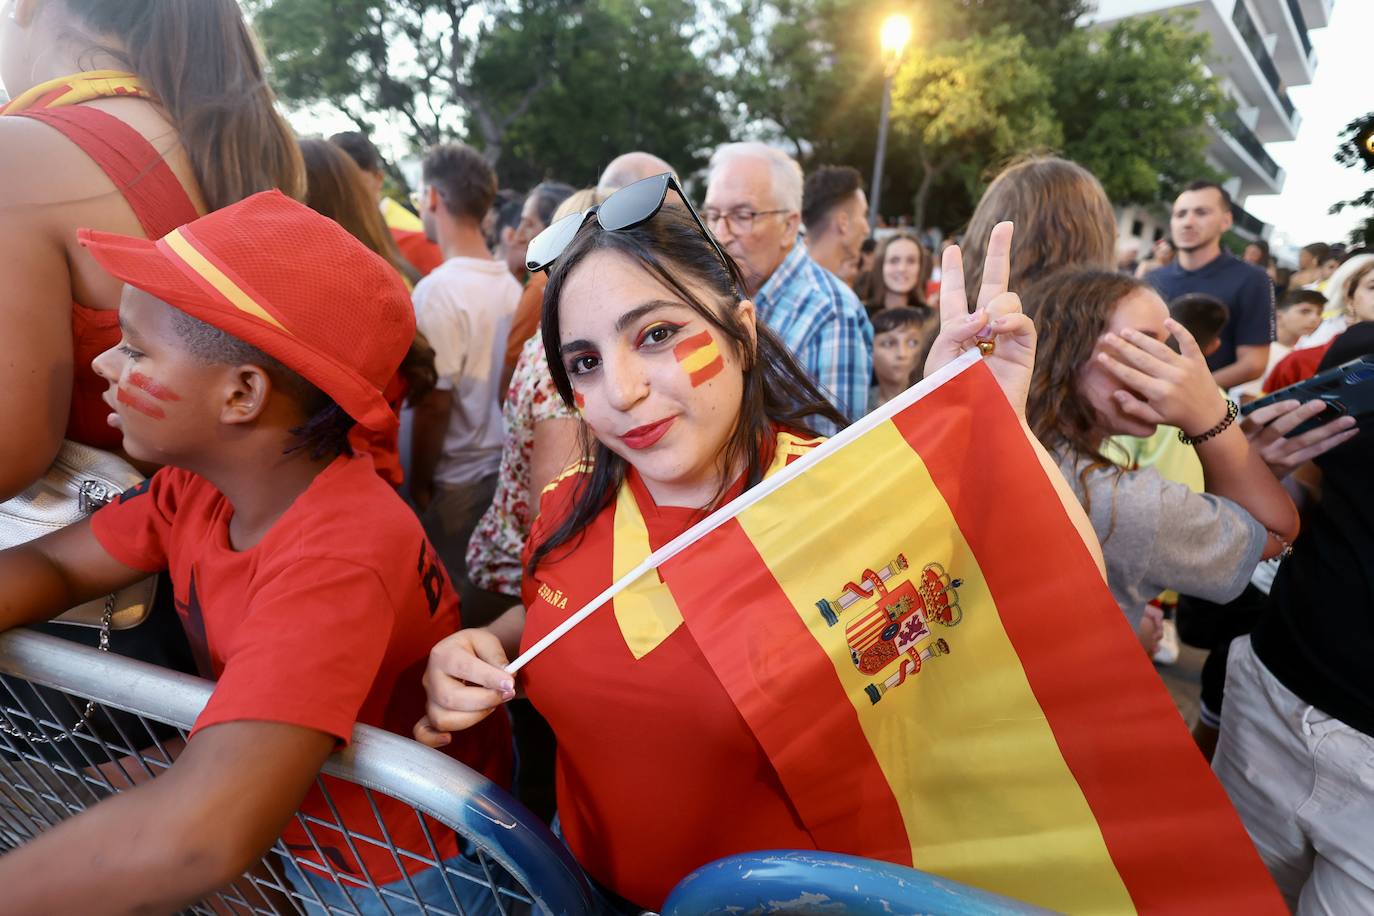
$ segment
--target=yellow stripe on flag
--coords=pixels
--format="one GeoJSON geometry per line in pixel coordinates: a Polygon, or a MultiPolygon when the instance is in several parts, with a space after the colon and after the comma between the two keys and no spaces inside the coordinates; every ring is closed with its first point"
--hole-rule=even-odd
{"type": "MultiPolygon", "coordinates": [[[[825,480],[847,480],[841,491],[812,492],[814,476],[804,475],[788,484],[786,500],[766,500],[744,511],[738,520],[815,639],[828,653],[899,805],[917,868],[1061,912],[1135,912],[1093,815],[1063,757],[998,616],[983,576],[949,509],[922,462],[890,422],[867,434],[862,448],[845,449],[828,460],[849,465],[849,472],[825,474],[825,480]],[[871,699],[865,689],[896,679],[906,656],[896,656],[873,674],[863,674],[851,658],[845,628],[878,607],[882,592],[838,608],[848,580],[867,588],[866,570],[887,577],[883,585],[890,593],[909,581],[919,586],[924,566],[936,562],[961,583],[956,589],[962,616],[953,614],[954,626],[928,620],[929,633],[914,644],[926,656],[920,670],[871,699]],[[837,620],[831,625],[816,604],[828,598],[837,620]],[[837,506],[849,521],[837,538],[837,506]],[[997,728],[972,729],[968,723],[996,721],[997,728]],[[893,545],[899,545],[906,565],[896,564],[893,545]],[[1056,863],[1053,876],[1044,872],[1046,862],[1056,863]]],[[[1062,625],[1064,608],[1045,608],[1045,626],[1062,625]]],[[[873,627],[859,625],[852,631],[856,640],[873,627]]]]}
{"type": "Polygon", "coordinates": [[[164,236],[162,241],[189,267],[206,281],[236,308],[260,319],[289,334],[290,333],[280,322],[206,258],[176,229],[164,236]]]}
{"type": "MultiPolygon", "coordinates": [[[[682,615],[670,591],[661,581],[656,571],[651,570],[613,598],[614,613],[626,643],[636,660],[646,656],[683,623],[682,615]]],[[[647,527],[630,486],[627,482],[619,488],[614,517],[613,582],[630,572],[652,552],[647,527]]]]}
{"type": "Polygon", "coordinates": [[[719,357],[720,352],[717,344],[714,340],[694,351],[680,361],[680,364],[689,375],[708,366],[719,357]]]}

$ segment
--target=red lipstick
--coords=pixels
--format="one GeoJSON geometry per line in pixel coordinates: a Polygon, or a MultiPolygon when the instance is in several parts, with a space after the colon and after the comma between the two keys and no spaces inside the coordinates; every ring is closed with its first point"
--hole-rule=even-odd
{"type": "Polygon", "coordinates": [[[677,417],[669,417],[654,423],[632,429],[621,436],[622,441],[631,449],[638,450],[649,448],[664,437],[677,417]]]}

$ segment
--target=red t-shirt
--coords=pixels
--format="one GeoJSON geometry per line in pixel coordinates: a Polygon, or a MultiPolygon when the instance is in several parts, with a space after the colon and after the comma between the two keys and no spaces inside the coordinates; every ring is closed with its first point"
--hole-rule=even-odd
{"type": "Polygon", "coordinates": [[[1263,393],[1268,394],[1310,378],[1315,375],[1323,358],[1335,340],[1320,346],[1293,351],[1277,363],[1264,382],[1263,393]]]}
{"type": "MultiPolygon", "coordinates": [[[[371,458],[362,455],[331,462],[251,550],[234,551],[227,530],[234,508],[210,482],[181,468],[164,468],[95,514],[92,532],[112,557],[138,570],[170,572],[176,607],[202,674],[218,682],[191,733],[225,722],[252,720],[286,723],[324,732],[347,744],[355,720],[408,736],[425,709],[422,676],[430,647],[459,627],[457,598],[417,519],[374,470],[371,458]]],[[[511,746],[508,720],[499,714],[456,736],[446,751],[499,784],[509,785],[511,746]]],[[[327,788],[346,825],[367,836],[379,837],[379,828],[361,788],[327,777],[327,788]]],[[[374,796],[385,823],[400,848],[428,850],[419,821],[407,806],[381,795],[374,796]]],[[[316,840],[337,870],[360,873],[339,831],[313,825],[316,840]]],[[[386,849],[356,843],[370,873],[378,884],[401,879],[394,858],[386,849]]],[[[303,828],[293,819],[282,838],[308,860],[319,861],[303,828]]],[[[302,812],[333,823],[329,808],[317,786],[302,804],[302,812]]],[[[445,856],[456,853],[455,836],[431,820],[430,829],[445,856]]]]}
{"type": "MultiPolygon", "coordinates": [[[[544,652],[522,672],[525,690],[557,735],[557,794],[560,819],[566,841],[584,868],[602,884],[632,902],[656,911],[674,885],[691,871],[722,856],[763,849],[817,847],[799,819],[767,757],[683,624],[637,661],[629,649],[611,605],[603,607],[544,652]]],[[[522,585],[527,617],[521,649],[527,648],[612,583],[615,506],[614,498],[570,549],[556,549],[522,585]]],[[[657,549],[701,519],[698,510],[657,506],[632,470],[629,485],[646,525],[650,547],[657,549]]],[[[533,548],[567,515],[577,475],[562,478],[545,495],[526,550],[526,566],[533,548]]],[[[793,445],[788,461],[821,440],[793,445]]]]}

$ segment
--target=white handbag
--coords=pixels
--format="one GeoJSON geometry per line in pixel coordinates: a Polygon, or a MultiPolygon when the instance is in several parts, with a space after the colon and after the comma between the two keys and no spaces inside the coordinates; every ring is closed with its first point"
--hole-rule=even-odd
{"type": "MultiPolygon", "coordinates": [[[[0,549],[22,544],[81,520],[143,480],[145,476],[117,455],[66,439],[50,470],[22,493],[0,504],[0,549]]],[[[105,649],[109,630],[129,629],[143,622],[151,609],[157,577],[150,577],[110,595],[75,607],[56,618],[54,622],[102,628],[101,647],[105,649]]]]}

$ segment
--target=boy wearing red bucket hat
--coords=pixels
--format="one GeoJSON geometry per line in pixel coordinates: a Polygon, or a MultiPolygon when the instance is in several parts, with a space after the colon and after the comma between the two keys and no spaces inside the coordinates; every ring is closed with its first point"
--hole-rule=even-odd
{"type": "MultiPolygon", "coordinates": [[[[81,912],[178,909],[229,883],[261,857],[280,833],[301,862],[291,877],[303,895],[351,910],[330,871],[404,892],[437,880],[441,901],[451,900],[435,869],[403,875],[389,850],[349,840],[337,829],[288,820],[296,809],[333,824],[331,807],[314,784],[326,756],[348,741],[356,720],[405,734],[424,711],[420,677],[430,646],[459,627],[454,591],[414,515],[347,440],[354,423],[383,432],[397,422],[382,395],[415,333],[412,306],[397,273],[335,223],[276,192],[265,192],[187,224],[156,241],[83,231],[79,240],[126,288],[120,309],[121,343],[93,363],[109,384],[106,399],[129,456],[165,467],[84,522],[0,554],[0,629],[36,622],[165,569],[170,572],[177,609],[203,674],[218,681],[175,764],[163,777],[110,799],[0,859],[6,912],[81,912]]],[[[491,728],[459,736],[447,750],[500,784],[509,783],[510,741],[507,722],[493,716],[491,728]]],[[[346,827],[377,837],[378,823],[362,789],[325,778],[330,798],[346,827]]],[[[425,831],[408,806],[374,795],[384,825],[398,848],[428,850],[425,831]]],[[[460,855],[453,833],[431,824],[430,834],[455,867],[481,877],[481,867],[460,855]]],[[[454,891],[474,897],[466,912],[485,912],[472,889],[493,898],[482,886],[455,878],[454,891]]],[[[355,891],[361,911],[382,906],[372,891],[355,891]]]]}

